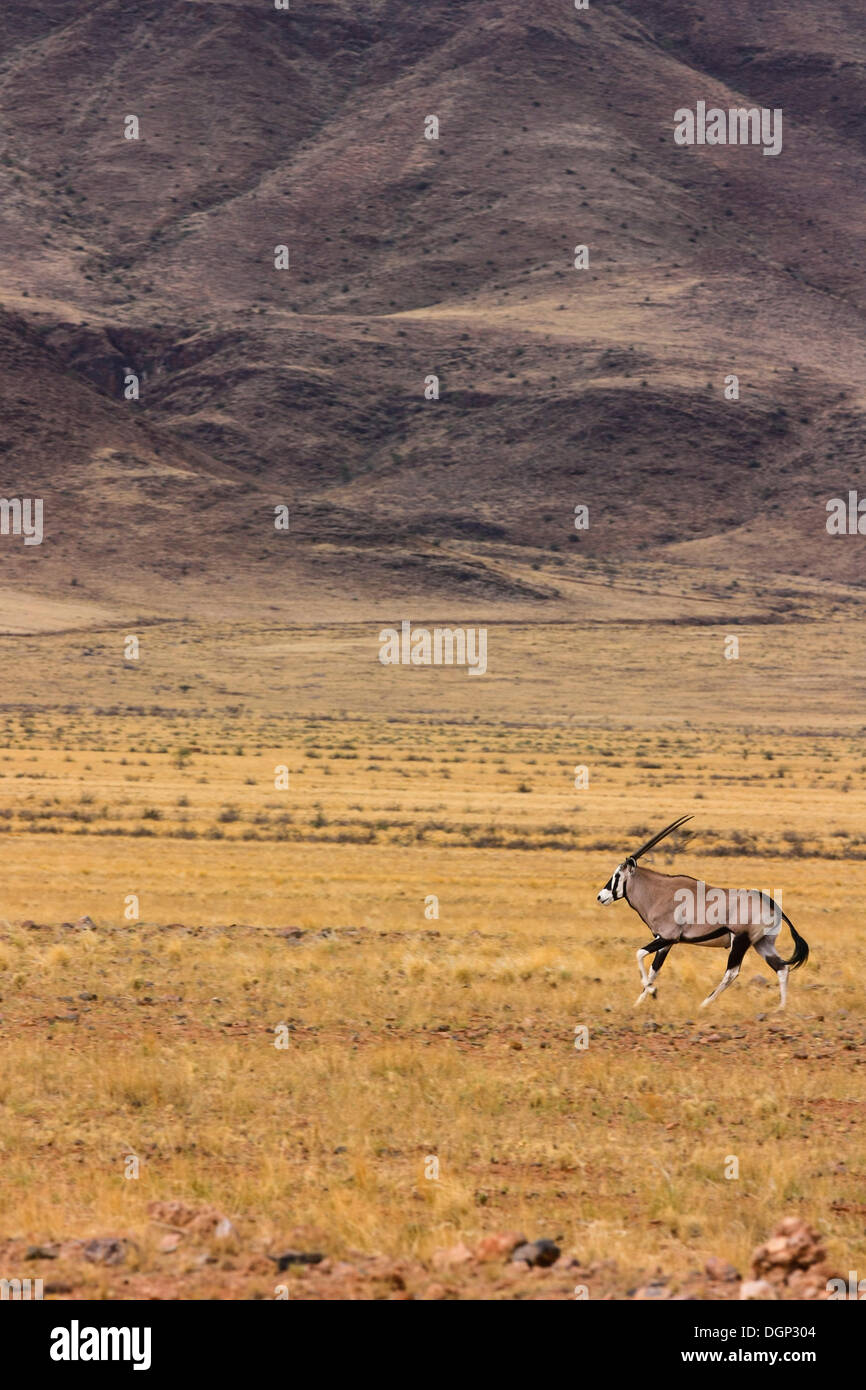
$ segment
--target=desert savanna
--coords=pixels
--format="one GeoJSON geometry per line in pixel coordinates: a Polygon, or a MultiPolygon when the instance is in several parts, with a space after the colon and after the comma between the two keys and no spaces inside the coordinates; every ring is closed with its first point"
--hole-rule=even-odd
{"type": "Polygon", "coordinates": [[[768,627],[742,628],[740,662],[724,660],[725,628],[662,627],[651,635],[658,664],[652,680],[643,668],[647,629],[516,623],[489,627],[489,674],[381,667],[373,625],[234,632],[163,625],[146,631],[138,664],[172,669],[137,697],[142,673],[118,660],[119,634],[91,631],[88,689],[77,694],[81,636],[32,637],[17,677],[23,686],[51,667],[51,695],[6,703],[3,758],[2,1099],[0,1142],[7,1200],[5,1263],[40,1273],[59,1296],[270,1298],[282,1282],[294,1297],[570,1297],[581,1283],[595,1296],[735,1297],[737,1283],[707,1278],[708,1260],[746,1274],[751,1254],[784,1216],[799,1215],[825,1234],[829,1259],[846,1272],[863,1256],[862,1167],[852,1147],[863,1118],[866,1045],[860,915],[866,876],[862,731],[854,698],[866,673],[855,627],[804,623],[782,644],[768,627]],[[750,952],[739,980],[706,1012],[698,1005],[723,974],[724,952],[673,948],[655,999],[638,1008],[635,952],[649,933],[624,902],[602,909],[595,895],[621,857],[676,813],[694,815],[694,839],[662,843],[652,859],[721,884],[778,892],[812,952],[780,1014],[772,972],[750,952]],[[550,1270],[468,1256],[505,1232],[554,1241],[563,1253],[550,1270]],[[324,1257],[274,1273],[286,1250],[324,1257]],[[676,718],[664,683],[678,670],[676,718]],[[245,689],[236,688],[235,656],[243,650],[245,689]],[[716,691],[713,720],[699,713],[716,691]]]}
{"type": "Polygon", "coordinates": [[[335,0],[279,6],[267,0],[5,0],[0,28],[0,1279],[42,1278],[46,1299],[426,1299],[754,1300],[826,1298],[830,1276],[866,1269],[863,1148],[866,659],[863,644],[866,408],[862,87],[866,26],[862,5],[698,0],[480,0],[335,0]],[[652,998],[635,1007],[647,928],[625,902],[596,902],[615,866],[663,826],[687,814],[691,833],[662,841],[646,866],[777,896],[811,950],[780,1013],[774,974],[750,951],[737,981],[705,1010],[726,954],[674,946],[652,998]],[[381,661],[384,632],[407,624],[486,632],[486,668],[381,661]],[[676,111],[773,111],[776,146],[677,143],[676,111]]]}

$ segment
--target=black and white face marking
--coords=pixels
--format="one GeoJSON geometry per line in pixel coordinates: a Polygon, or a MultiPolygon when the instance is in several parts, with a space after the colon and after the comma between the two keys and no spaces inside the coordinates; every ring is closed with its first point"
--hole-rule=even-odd
{"type": "Polygon", "coordinates": [[[619,900],[624,896],[625,880],[625,863],[618,866],[609,880],[597,895],[597,901],[603,905],[619,900]]]}

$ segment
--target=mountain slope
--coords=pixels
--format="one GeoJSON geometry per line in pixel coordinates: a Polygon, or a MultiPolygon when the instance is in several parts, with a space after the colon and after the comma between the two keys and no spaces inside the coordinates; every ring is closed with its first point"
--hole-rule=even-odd
{"type": "Polygon", "coordinates": [[[571,609],[575,594],[600,577],[625,591],[642,565],[692,595],[740,597],[743,581],[769,613],[797,575],[857,603],[862,570],[856,538],[826,535],[826,500],[862,486],[866,371],[863,328],[862,99],[866,17],[853,4],[750,7],[742,0],[719,13],[708,1],[610,4],[575,13],[556,0],[470,4],[295,4],[288,15],[259,4],[149,0],[131,12],[120,0],[78,6],[11,0],[0,19],[0,209],[5,495],[44,496],[47,542],[37,548],[0,536],[6,577],[52,595],[75,578],[90,596],[180,613],[214,600],[302,607],[394,601],[571,609]],[[672,113],[697,102],[784,108],[784,149],[775,159],[752,147],[676,147],[672,113]],[[284,502],[293,513],[290,536],[273,532],[273,507],[284,502]],[[140,377],[140,400],[123,399],[127,373],[140,377]],[[574,507],[589,506],[589,530],[574,531],[574,507]],[[130,113],[140,120],[140,140],[122,137],[130,113]],[[725,378],[739,376],[740,400],[725,399],[725,378]],[[575,246],[589,247],[589,268],[574,269],[575,246]],[[424,139],[428,116],[439,118],[439,140],[424,139]],[[274,268],[277,246],[288,247],[289,269],[274,268]],[[434,374],[440,399],[424,398],[434,374]]]}

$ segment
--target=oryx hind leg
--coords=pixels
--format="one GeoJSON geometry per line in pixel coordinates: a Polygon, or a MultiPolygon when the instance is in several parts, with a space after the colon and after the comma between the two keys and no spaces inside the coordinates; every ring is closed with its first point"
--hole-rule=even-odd
{"type": "Polygon", "coordinates": [[[637,954],[638,963],[643,987],[641,993],[636,1001],[636,1006],[643,1002],[647,996],[653,997],[657,994],[654,983],[671,948],[671,944],[663,944],[660,938],[649,947],[640,949],[637,954]],[[653,955],[654,959],[648,974],[644,971],[643,960],[646,955],[653,955]]]}
{"type": "Polygon", "coordinates": [[[702,1001],[701,1007],[705,1007],[714,1001],[738,976],[743,958],[750,945],[748,933],[744,932],[737,935],[733,935],[725,972],[720,984],[702,1001]]]}
{"type": "Polygon", "coordinates": [[[755,948],[758,953],[776,973],[780,988],[780,998],[779,1009],[784,1009],[786,1005],[787,989],[787,983],[789,968],[785,962],[779,955],[775,947],[775,938],[768,935],[755,943],[755,948]]]}

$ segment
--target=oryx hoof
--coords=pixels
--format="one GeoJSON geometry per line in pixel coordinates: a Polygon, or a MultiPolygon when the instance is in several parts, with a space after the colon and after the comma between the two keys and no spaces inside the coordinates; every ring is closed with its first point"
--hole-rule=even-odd
{"type": "Polygon", "coordinates": [[[708,1006],[714,1000],[712,995],[704,999],[701,1003],[699,1007],[704,1008],[708,1006]]]}

